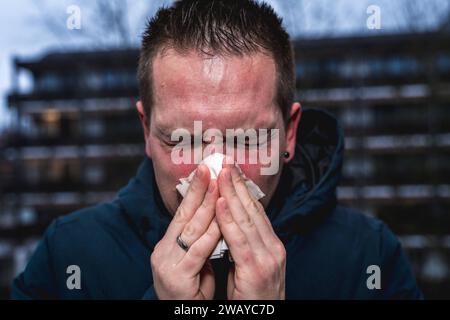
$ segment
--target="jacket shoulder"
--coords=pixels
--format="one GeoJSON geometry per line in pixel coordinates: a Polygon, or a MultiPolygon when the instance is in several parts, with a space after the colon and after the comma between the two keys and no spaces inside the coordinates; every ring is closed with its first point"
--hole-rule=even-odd
{"type": "Polygon", "coordinates": [[[110,202],[100,204],[75,211],[67,215],[59,217],[49,226],[44,236],[49,246],[49,249],[59,255],[65,255],[69,251],[71,254],[78,253],[82,256],[87,256],[87,253],[96,250],[98,251],[104,249],[111,250],[111,248],[102,248],[102,246],[109,246],[113,243],[121,243],[135,240],[134,229],[129,227],[130,223],[119,201],[114,200],[110,202]]]}
{"type": "MultiPolygon", "coordinates": [[[[339,232],[341,236],[337,235],[336,237],[345,239],[346,244],[343,248],[347,251],[350,257],[358,261],[363,268],[363,275],[367,276],[369,266],[375,266],[379,267],[383,276],[381,286],[384,289],[379,292],[381,298],[404,298],[408,299],[413,298],[422,298],[423,296],[418,288],[407,257],[397,237],[385,223],[378,219],[364,214],[357,210],[343,206],[337,206],[328,222],[332,226],[335,232],[339,232]]],[[[361,291],[367,290],[363,285],[361,291]]]]}
{"type": "Polygon", "coordinates": [[[129,272],[135,275],[148,274],[148,263],[146,259],[146,249],[132,228],[129,227],[129,223],[119,202],[114,201],[75,211],[68,215],[57,218],[50,224],[32,256],[26,268],[14,281],[12,297],[16,299],[51,298],[78,298],[85,299],[91,297],[122,297],[128,292],[122,292],[119,287],[123,287],[125,279],[129,282],[133,281],[134,295],[140,297],[148,284],[139,276],[130,279],[129,272]],[[76,267],[81,274],[81,290],[68,290],[67,283],[69,268],[76,267]]]}
{"type": "Polygon", "coordinates": [[[338,205],[330,217],[325,224],[325,228],[332,232],[337,239],[345,241],[347,244],[351,244],[355,252],[359,252],[367,257],[371,257],[372,260],[377,260],[378,263],[382,263],[382,259],[395,254],[395,251],[401,248],[400,242],[388,226],[382,221],[375,217],[370,216],[352,208],[338,205]]]}
{"type": "Polygon", "coordinates": [[[63,230],[69,228],[78,227],[88,227],[88,226],[101,224],[107,222],[113,223],[119,220],[123,219],[122,214],[122,209],[119,202],[114,200],[114,201],[98,204],[94,206],[83,208],[63,216],[61,216],[55,219],[53,228],[56,230],[63,230]]]}
{"type": "Polygon", "coordinates": [[[337,205],[333,213],[330,218],[330,222],[336,225],[345,230],[352,231],[359,229],[364,231],[365,233],[374,234],[380,233],[386,227],[385,223],[378,219],[353,208],[340,205],[337,205]]]}

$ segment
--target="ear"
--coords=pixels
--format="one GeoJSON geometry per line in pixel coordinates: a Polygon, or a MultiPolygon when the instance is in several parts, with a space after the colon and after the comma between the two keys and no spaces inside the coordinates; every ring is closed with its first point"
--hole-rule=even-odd
{"type": "Polygon", "coordinates": [[[286,131],[286,150],[283,151],[288,151],[290,155],[288,158],[284,158],[285,163],[289,162],[295,155],[295,151],[297,131],[298,126],[301,116],[302,110],[300,102],[296,102],[291,105],[290,115],[287,126],[286,131]]]}
{"type": "Polygon", "coordinates": [[[136,102],[136,107],[144,133],[145,145],[146,155],[150,158],[151,158],[150,137],[150,119],[147,115],[141,100],[140,100],[136,102]]]}

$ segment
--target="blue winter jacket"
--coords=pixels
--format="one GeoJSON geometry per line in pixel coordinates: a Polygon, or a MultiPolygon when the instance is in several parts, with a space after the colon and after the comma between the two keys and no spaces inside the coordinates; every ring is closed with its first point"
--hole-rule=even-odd
{"type": "MultiPolygon", "coordinates": [[[[286,299],[417,299],[422,297],[406,257],[398,240],[385,224],[380,221],[338,204],[335,198],[343,161],[344,144],[343,133],[335,118],[321,110],[304,110],[297,134],[298,141],[295,157],[284,169],[276,192],[267,209],[267,213],[275,231],[285,245],[287,254],[286,279],[286,299]]],[[[158,299],[152,284],[150,256],[154,247],[164,234],[171,218],[164,206],[155,182],[151,159],[145,158],[136,175],[118,194],[117,198],[111,202],[84,209],[57,219],[51,223],[24,271],[13,282],[12,299],[158,299]],[[73,286],[74,269],[69,266],[79,266],[79,288],[73,286]]],[[[224,281],[217,284],[218,290],[224,290],[224,281]]],[[[218,276],[228,269],[217,269],[218,276]]]]}

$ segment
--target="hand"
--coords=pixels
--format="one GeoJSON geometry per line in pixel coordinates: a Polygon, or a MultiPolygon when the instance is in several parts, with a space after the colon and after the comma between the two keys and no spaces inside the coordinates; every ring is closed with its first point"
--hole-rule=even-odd
{"type": "Polygon", "coordinates": [[[285,283],[286,253],[283,243],[276,235],[261,203],[253,198],[246,186],[243,178],[236,167],[228,164],[220,173],[218,181],[221,196],[216,203],[216,215],[220,230],[229,248],[235,263],[228,276],[227,294],[229,300],[238,299],[285,299],[285,283]]]}
{"type": "Polygon", "coordinates": [[[151,265],[155,290],[159,299],[212,299],[214,295],[215,283],[213,270],[209,262],[209,258],[221,236],[219,228],[215,218],[215,207],[218,197],[218,189],[216,180],[210,180],[209,169],[203,165],[199,165],[195,175],[186,195],[176,212],[164,236],[157,244],[151,256],[151,265]],[[189,247],[187,253],[177,244],[176,240],[180,233],[182,239],[189,247]]]}

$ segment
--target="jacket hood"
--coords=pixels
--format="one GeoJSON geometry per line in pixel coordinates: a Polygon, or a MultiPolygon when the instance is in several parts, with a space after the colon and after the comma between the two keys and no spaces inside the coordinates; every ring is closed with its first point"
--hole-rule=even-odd
{"type": "MultiPolygon", "coordinates": [[[[335,118],[325,111],[313,109],[303,110],[297,133],[297,144],[294,158],[284,167],[278,187],[266,211],[276,232],[280,234],[302,233],[309,230],[325,218],[336,204],[336,188],[340,178],[343,159],[344,141],[342,129],[335,118]]],[[[118,193],[118,202],[124,209],[126,215],[132,224],[151,245],[155,245],[164,234],[171,217],[164,205],[154,177],[152,161],[146,157],[139,168],[136,176],[118,193]]]]}
{"type": "Polygon", "coordinates": [[[303,111],[297,132],[297,144],[294,158],[284,167],[278,188],[267,211],[275,230],[289,232],[298,231],[296,232],[306,231],[324,219],[336,205],[336,189],[340,179],[343,161],[344,143],[343,131],[335,117],[325,111],[313,109],[308,109],[303,111]]]}

